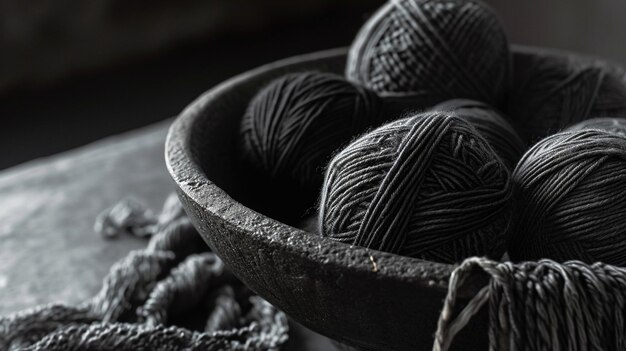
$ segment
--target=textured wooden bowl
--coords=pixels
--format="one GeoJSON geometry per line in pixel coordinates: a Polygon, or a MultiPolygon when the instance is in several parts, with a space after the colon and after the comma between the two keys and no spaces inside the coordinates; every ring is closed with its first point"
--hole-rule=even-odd
{"type": "MultiPolygon", "coordinates": [[[[178,187],[178,192],[186,210],[206,242],[241,280],[257,293],[301,323],[313,330],[342,342],[369,350],[427,350],[431,348],[438,317],[446,292],[447,280],[454,266],[409,258],[334,242],[275,220],[264,214],[289,210],[290,203],[282,203],[270,195],[259,193],[254,177],[237,162],[237,136],[240,120],[250,98],[268,81],[287,72],[309,70],[318,70],[343,73],[346,49],[337,49],[282,60],[236,76],[205,93],[184,110],[171,127],[166,144],[167,167],[178,187]]],[[[486,313],[482,312],[456,339],[453,348],[459,350],[484,350],[487,342],[486,313]]],[[[533,49],[516,48],[516,60],[525,55],[545,55],[533,49]]],[[[464,298],[474,295],[477,285],[476,281],[459,294],[464,298]]]]}

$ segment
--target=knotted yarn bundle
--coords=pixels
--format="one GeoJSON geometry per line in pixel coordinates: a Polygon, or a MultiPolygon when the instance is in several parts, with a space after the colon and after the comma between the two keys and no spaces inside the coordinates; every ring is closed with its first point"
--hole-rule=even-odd
{"type": "Polygon", "coordinates": [[[454,262],[472,255],[484,255],[499,258],[504,250],[505,234],[510,218],[509,203],[511,191],[508,172],[500,159],[488,144],[468,122],[441,112],[429,112],[392,122],[363,135],[337,154],[328,165],[320,203],[319,227],[321,235],[346,243],[398,254],[443,262],[454,262]]]}
{"type": "Polygon", "coordinates": [[[604,62],[567,55],[544,53],[540,55],[533,51],[520,50],[515,56],[513,86],[509,95],[509,101],[506,110],[510,117],[514,119],[520,128],[520,132],[527,143],[532,144],[549,135],[577,122],[596,117],[619,117],[626,116],[626,86],[624,82],[624,72],[615,68],[611,68],[604,62]]]}
{"type": "Polygon", "coordinates": [[[526,149],[526,146],[510,123],[496,109],[485,103],[467,99],[456,99],[449,100],[435,106],[430,110],[437,111],[446,111],[466,120],[486,139],[510,171],[514,169],[518,161],[526,149]]]}
{"type": "Polygon", "coordinates": [[[522,158],[512,175],[516,205],[515,223],[512,227],[511,240],[508,251],[513,260],[532,260],[548,258],[561,262],[572,259],[580,260],[589,263],[600,261],[608,264],[626,266],[626,215],[626,137],[606,130],[573,127],[572,131],[567,130],[550,136],[535,144],[522,158]]]}
{"type": "Polygon", "coordinates": [[[419,93],[430,97],[433,103],[456,98],[467,98],[481,100],[497,106],[501,103],[505,92],[510,83],[511,59],[507,37],[494,12],[482,2],[471,0],[389,0],[362,27],[351,47],[347,58],[346,73],[348,79],[381,93],[419,93]]]}

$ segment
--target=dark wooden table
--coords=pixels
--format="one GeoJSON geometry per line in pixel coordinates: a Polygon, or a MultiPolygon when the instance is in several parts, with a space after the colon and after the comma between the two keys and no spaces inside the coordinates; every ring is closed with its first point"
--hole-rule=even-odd
{"type": "MultiPolygon", "coordinates": [[[[175,188],[164,166],[163,145],[170,120],[135,131],[106,139],[73,151],[34,161],[0,172],[0,315],[50,302],[79,303],[97,292],[111,265],[132,250],[144,247],[147,241],[129,236],[108,240],[96,234],[93,229],[94,220],[100,211],[128,196],[141,200],[158,212],[167,195],[175,188]]],[[[331,350],[336,349],[329,340],[293,323],[291,339],[288,349],[299,350],[331,350]]]]}

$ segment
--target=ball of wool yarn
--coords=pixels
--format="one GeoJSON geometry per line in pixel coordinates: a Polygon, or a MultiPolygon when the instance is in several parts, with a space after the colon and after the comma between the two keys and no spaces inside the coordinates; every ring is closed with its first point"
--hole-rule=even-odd
{"type": "Polygon", "coordinates": [[[346,69],[346,77],[378,92],[392,93],[415,92],[430,96],[433,103],[455,98],[471,98],[498,105],[510,83],[510,65],[511,61],[508,40],[495,14],[489,7],[478,1],[470,0],[389,0],[360,30],[349,51],[346,69]]]}
{"type": "Polygon", "coordinates": [[[597,129],[582,129],[573,131],[566,131],[549,136],[536,144],[522,157],[512,176],[516,206],[516,217],[511,233],[511,238],[508,251],[513,260],[532,260],[548,258],[558,261],[579,260],[589,263],[600,261],[610,264],[622,266],[626,265],[626,151],[626,138],[617,134],[597,129]]]}
{"type": "Polygon", "coordinates": [[[520,128],[521,136],[530,144],[535,142],[570,125],[590,118],[610,116],[617,117],[626,116],[626,87],[624,83],[624,73],[602,62],[571,56],[548,53],[539,53],[521,50],[515,57],[514,62],[515,71],[512,90],[509,95],[507,112],[520,128]]]}
{"type": "Polygon", "coordinates": [[[467,99],[454,99],[439,104],[432,108],[433,111],[447,111],[467,121],[485,138],[510,171],[514,169],[518,161],[526,149],[526,146],[510,123],[496,109],[485,103],[467,99]]]}
{"type": "Polygon", "coordinates": [[[488,144],[467,121],[440,112],[428,112],[392,122],[363,135],[337,154],[328,165],[320,203],[320,234],[345,243],[408,256],[443,262],[454,262],[468,256],[477,255],[500,257],[504,250],[505,236],[510,217],[510,189],[509,174],[499,158],[488,144]]]}
{"type": "Polygon", "coordinates": [[[373,92],[348,82],[341,76],[329,73],[313,72],[290,73],[272,81],[266,86],[251,100],[241,122],[242,154],[245,160],[277,182],[286,182],[319,189],[323,178],[323,168],[334,151],[373,124],[378,115],[381,104],[378,97],[373,92]]]}

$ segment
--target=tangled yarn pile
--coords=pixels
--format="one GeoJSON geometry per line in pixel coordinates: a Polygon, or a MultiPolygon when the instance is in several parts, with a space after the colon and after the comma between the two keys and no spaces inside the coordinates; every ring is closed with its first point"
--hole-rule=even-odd
{"type": "Polygon", "coordinates": [[[92,298],[77,306],[58,304],[45,305],[0,318],[0,350],[129,350],[277,350],[287,341],[289,328],[286,316],[259,297],[254,295],[230,274],[216,255],[206,251],[206,247],[193,227],[174,195],[166,201],[163,212],[158,218],[141,217],[147,211],[135,202],[126,202],[112,208],[99,218],[96,226],[106,235],[114,235],[115,228],[143,234],[152,229],[152,237],[146,249],[132,252],[113,266],[104,281],[102,289],[92,298]]]}
{"type": "Polygon", "coordinates": [[[419,92],[431,95],[433,103],[455,98],[468,98],[481,100],[496,105],[500,103],[510,80],[510,56],[508,40],[495,14],[492,10],[482,3],[474,0],[461,1],[451,0],[390,0],[377,11],[362,28],[351,47],[347,60],[346,77],[380,93],[396,93],[419,92]]]}
{"type": "Polygon", "coordinates": [[[445,351],[449,349],[456,334],[467,325],[483,306],[488,306],[488,334],[490,351],[517,350],[626,350],[626,269],[602,263],[587,264],[577,261],[571,261],[561,264],[548,260],[515,264],[508,262],[495,262],[483,258],[473,257],[466,260],[454,270],[450,278],[448,293],[439,319],[433,351],[445,351]],[[457,295],[465,283],[485,273],[490,277],[489,283],[478,291],[460,312],[455,314],[460,299],[457,295]]]}
{"type": "Polygon", "coordinates": [[[338,241],[398,254],[444,262],[454,262],[472,255],[487,255],[498,258],[504,251],[504,233],[509,223],[510,215],[509,208],[510,190],[509,175],[505,167],[485,140],[465,120],[439,112],[430,112],[392,122],[362,136],[336,155],[328,166],[320,204],[320,233],[338,241]]]}

